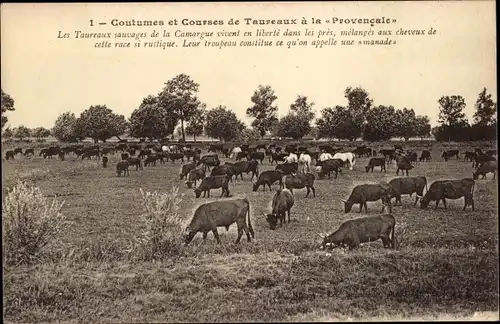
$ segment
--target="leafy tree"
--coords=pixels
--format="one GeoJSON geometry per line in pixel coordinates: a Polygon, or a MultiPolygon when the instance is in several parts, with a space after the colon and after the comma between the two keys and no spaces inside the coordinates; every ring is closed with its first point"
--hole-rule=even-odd
{"type": "Polygon", "coordinates": [[[50,136],[51,133],[50,130],[47,129],[43,127],[36,127],[32,132],[32,136],[37,138],[39,140],[47,137],[50,136]]]}
{"type": "Polygon", "coordinates": [[[389,140],[392,136],[393,137],[396,131],[396,126],[394,122],[396,111],[393,106],[387,106],[379,105],[369,110],[366,117],[367,121],[363,133],[363,139],[369,141],[389,140]]]}
{"type": "Polygon", "coordinates": [[[394,130],[394,136],[401,137],[405,139],[407,142],[409,138],[417,136],[417,118],[415,113],[413,109],[404,108],[401,110],[396,110],[394,118],[395,129],[394,130]]]}
{"type": "Polygon", "coordinates": [[[253,105],[247,109],[246,114],[250,117],[255,118],[251,125],[260,132],[261,138],[263,138],[266,132],[270,131],[275,124],[278,119],[277,114],[278,107],[272,104],[277,98],[274,91],[270,85],[262,86],[264,85],[259,85],[257,90],[256,90],[251,98],[253,105]]]}
{"type": "Polygon", "coordinates": [[[316,122],[319,138],[334,138],[354,140],[359,137],[360,131],[355,124],[355,121],[350,110],[346,107],[336,106],[333,108],[324,108],[321,112],[321,117],[316,122]]]}
{"type": "Polygon", "coordinates": [[[73,113],[69,112],[65,112],[58,116],[52,129],[51,133],[54,137],[60,141],[67,142],[75,142],[78,138],[77,133],[75,128],[77,119],[73,113]]]}
{"type": "Polygon", "coordinates": [[[466,105],[463,97],[455,95],[452,96],[442,96],[438,101],[440,106],[439,117],[439,123],[451,126],[458,124],[462,121],[467,120],[463,111],[466,105]]]}
{"type": "Polygon", "coordinates": [[[277,132],[277,136],[282,137],[289,137],[295,140],[300,139],[311,131],[310,123],[307,115],[301,114],[294,114],[290,113],[282,118],[279,122],[277,132]]]}
{"type": "Polygon", "coordinates": [[[366,122],[366,117],[373,104],[373,100],[369,96],[368,92],[364,89],[360,87],[353,88],[348,86],[344,92],[345,97],[348,101],[348,108],[350,112],[351,116],[352,123],[351,127],[353,136],[352,137],[354,140],[361,136],[366,122]]]}
{"type": "Polygon", "coordinates": [[[195,110],[194,114],[192,115],[186,128],[185,131],[189,136],[193,136],[194,141],[196,141],[196,136],[201,136],[203,133],[203,129],[205,121],[206,109],[206,104],[201,104],[199,108],[195,110]]]}
{"type": "Polygon", "coordinates": [[[224,106],[219,106],[211,110],[206,113],[205,131],[207,136],[214,138],[227,141],[237,138],[242,131],[246,128],[244,124],[239,120],[235,114],[224,106]]]}
{"type": "Polygon", "coordinates": [[[180,74],[165,83],[165,86],[159,96],[159,102],[161,107],[174,119],[176,119],[181,122],[182,138],[185,142],[184,123],[187,121],[194,115],[197,108],[199,107],[200,103],[196,96],[199,88],[199,84],[195,82],[186,74],[180,74]]]}
{"type": "Polygon", "coordinates": [[[1,93],[1,126],[2,130],[3,128],[8,121],[8,117],[4,115],[8,111],[13,111],[15,110],[14,105],[14,100],[11,96],[6,93],[5,93],[2,88],[1,93]]]}
{"type": "Polygon", "coordinates": [[[319,134],[318,127],[311,127],[311,130],[307,135],[314,138],[315,139],[319,139],[319,134]]]}
{"type": "Polygon", "coordinates": [[[13,136],[13,132],[11,128],[9,127],[8,127],[3,131],[2,136],[2,137],[7,138],[12,138],[13,136]]]}
{"type": "Polygon", "coordinates": [[[125,131],[127,127],[127,123],[123,115],[114,114],[111,109],[107,108],[106,105],[96,105],[89,108],[82,113],[75,123],[75,127],[78,131],[77,135],[92,138],[96,144],[100,140],[104,142],[111,137],[122,135],[125,131]]]}
{"type": "Polygon", "coordinates": [[[130,135],[137,138],[162,139],[173,133],[175,126],[177,123],[177,119],[171,117],[165,110],[160,107],[158,98],[154,96],[150,95],[144,98],[138,109],[133,111],[129,120],[129,127],[130,135]]]}
{"type": "Polygon", "coordinates": [[[13,133],[14,137],[20,140],[22,140],[25,138],[30,137],[30,129],[23,125],[20,125],[13,130],[13,133]]]}
{"type": "Polygon", "coordinates": [[[307,103],[307,99],[309,99],[305,96],[298,95],[298,96],[294,103],[291,104],[290,108],[291,112],[296,114],[299,115],[303,115],[307,120],[311,121],[315,118],[315,113],[313,112],[312,107],[314,106],[314,102],[307,103]]]}
{"type": "Polygon", "coordinates": [[[420,116],[416,116],[416,122],[415,120],[416,129],[415,127],[416,132],[416,136],[420,137],[422,139],[429,136],[431,132],[431,127],[429,118],[427,116],[423,116],[419,115],[420,116]]]}
{"type": "Polygon", "coordinates": [[[238,141],[242,143],[250,143],[255,142],[261,139],[260,133],[258,130],[251,128],[246,128],[241,131],[241,132],[238,137],[238,141]]]}
{"type": "Polygon", "coordinates": [[[487,94],[487,90],[485,87],[479,95],[475,105],[476,111],[473,116],[474,124],[488,126],[495,122],[496,107],[496,103],[492,99],[492,94],[487,94]]]}

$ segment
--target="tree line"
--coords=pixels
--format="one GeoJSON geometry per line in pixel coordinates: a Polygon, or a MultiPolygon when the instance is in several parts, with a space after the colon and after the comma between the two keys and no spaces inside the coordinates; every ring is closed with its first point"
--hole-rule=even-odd
{"type": "MultiPolygon", "coordinates": [[[[203,135],[225,141],[233,140],[246,142],[259,140],[268,134],[283,138],[300,139],[307,135],[311,135],[317,139],[322,138],[374,141],[386,140],[395,137],[407,140],[413,137],[425,138],[432,134],[437,141],[496,140],[496,106],[486,88],[480,93],[475,105],[476,110],[473,123],[469,124],[463,112],[466,105],[463,97],[457,95],[443,96],[438,100],[439,110],[439,126],[432,129],[428,116],[416,115],[415,110],[406,108],[398,109],[389,105],[375,105],[366,90],[360,87],[347,87],[343,93],[348,102],[346,106],[339,105],[323,108],[315,121],[314,103],[305,96],[299,94],[284,117],[278,119],[277,95],[270,85],[259,85],[251,97],[251,106],[247,108],[246,115],[252,119],[251,127],[247,127],[230,108],[221,105],[210,109],[198,97],[199,85],[186,74],[180,74],[165,83],[163,88],[155,95],[148,95],[127,119],[122,115],[116,114],[105,105],[91,106],[77,117],[71,112],[62,113],[56,120],[51,131],[41,127],[31,130],[21,125],[14,129],[6,128],[3,132],[3,137],[15,137],[21,139],[31,136],[41,139],[50,135],[63,142],[76,142],[90,137],[96,142],[105,141],[113,137],[119,138],[125,134],[137,138],[146,138],[152,140],[164,140],[177,133],[184,142],[186,134],[195,137],[203,135]]],[[[8,121],[6,113],[14,110],[14,100],[2,90],[2,130],[8,121]]]]}

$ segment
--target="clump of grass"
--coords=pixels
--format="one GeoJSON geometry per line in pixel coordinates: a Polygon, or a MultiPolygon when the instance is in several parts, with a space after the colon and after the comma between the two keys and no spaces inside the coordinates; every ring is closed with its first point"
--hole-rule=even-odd
{"type": "Polygon", "coordinates": [[[5,263],[12,264],[29,263],[37,260],[42,249],[49,243],[55,240],[57,236],[65,227],[68,224],[64,215],[60,212],[64,202],[58,202],[55,198],[51,201],[44,197],[40,189],[23,181],[18,181],[6,195],[2,208],[4,222],[3,227],[4,249],[5,263]]]}
{"type": "Polygon", "coordinates": [[[138,240],[139,244],[137,247],[140,254],[143,259],[148,260],[162,259],[169,256],[176,255],[180,252],[181,246],[181,235],[185,224],[185,220],[179,213],[180,204],[183,196],[178,194],[179,188],[174,186],[170,193],[146,192],[140,189],[141,195],[141,205],[144,211],[141,216],[146,228],[142,233],[138,240]]]}

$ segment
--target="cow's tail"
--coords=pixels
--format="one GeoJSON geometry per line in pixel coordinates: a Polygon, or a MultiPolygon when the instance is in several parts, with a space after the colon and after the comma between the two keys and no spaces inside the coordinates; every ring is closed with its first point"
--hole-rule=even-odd
{"type": "Polygon", "coordinates": [[[395,237],[395,228],[396,222],[395,220],[392,226],[391,233],[392,231],[391,236],[391,240],[393,244],[393,248],[397,247],[396,246],[395,237]]]}
{"type": "Polygon", "coordinates": [[[248,215],[248,225],[249,231],[251,235],[252,238],[255,238],[255,234],[251,222],[250,204],[247,198],[245,198],[245,201],[247,205],[248,215]]]}

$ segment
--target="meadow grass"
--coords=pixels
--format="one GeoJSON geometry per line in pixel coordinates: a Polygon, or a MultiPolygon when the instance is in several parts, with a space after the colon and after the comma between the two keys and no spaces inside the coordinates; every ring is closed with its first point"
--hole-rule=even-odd
{"type": "MultiPolygon", "coordinates": [[[[346,171],[336,179],[317,180],[315,184],[317,196],[305,198],[305,190],[295,190],[295,205],[292,209],[292,222],[272,232],[261,213],[269,211],[273,193],[252,190],[250,175],[229,184],[234,197],[245,196],[250,200],[252,222],[257,238],[249,244],[245,239],[235,246],[236,225],[229,229],[219,228],[222,244],[217,246],[211,232],[205,242],[199,233],[190,245],[158,261],[145,261],[143,253],[135,248],[138,240],[148,230],[140,188],[145,192],[170,193],[173,187],[179,187],[179,223],[189,221],[198,205],[219,198],[197,199],[178,177],[181,164],[168,162],[139,171],[131,170],[130,177],[116,177],[114,166],[119,156],[110,156],[109,168],[102,168],[97,160],[81,161],[70,155],[63,161],[34,157],[2,162],[4,186],[22,177],[29,179],[48,197],[57,196],[65,201],[61,211],[72,224],[45,251],[43,261],[30,265],[4,266],[4,316],[8,322],[81,322],[276,321],[387,319],[470,317],[476,312],[498,310],[498,225],[497,182],[490,179],[476,181],[475,191],[476,211],[462,211],[463,199],[448,202],[448,210],[432,205],[425,211],[413,206],[414,197],[403,196],[403,206],[394,207],[393,213],[396,218],[396,250],[383,249],[381,242],[366,243],[357,251],[319,251],[320,233],[333,231],[344,221],[360,216],[357,204],[349,215],[343,212],[341,199],[345,199],[356,184],[389,180],[395,177],[395,164],[388,165],[387,172],[364,173],[367,158],[359,158],[353,171],[346,171]]],[[[445,162],[440,158],[441,148],[432,150],[433,162],[417,163],[410,175],[426,175],[429,185],[436,180],[472,177],[471,163],[453,160],[445,162]]],[[[382,203],[367,203],[370,215],[380,212],[382,203]]],[[[272,168],[266,160],[260,167],[260,172],[272,168]]],[[[211,197],[218,197],[221,190],[213,190],[211,197]]]]}

